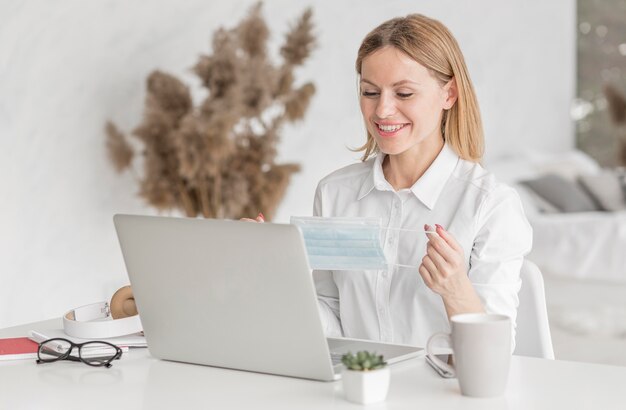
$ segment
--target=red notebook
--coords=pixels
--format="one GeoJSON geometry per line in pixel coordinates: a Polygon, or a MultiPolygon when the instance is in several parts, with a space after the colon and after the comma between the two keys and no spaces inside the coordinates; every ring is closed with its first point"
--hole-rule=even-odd
{"type": "Polygon", "coordinates": [[[18,338],[8,338],[0,339],[0,360],[29,359],[36,359],[37,357],[38,343],[35,342],[26,337],[22,337],[18,338]]]}

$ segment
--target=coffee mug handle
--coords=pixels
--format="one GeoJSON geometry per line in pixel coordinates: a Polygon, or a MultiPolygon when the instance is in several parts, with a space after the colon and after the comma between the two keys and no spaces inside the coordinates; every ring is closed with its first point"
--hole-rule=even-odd
{"type": "Polygon", "coordinates": [[[454,368],[437,357],[433,352],[433,343],[438,340],[443,340],[447,342],[448,347],[452,348],[451,342],[451,338],[450,334],[446,333],[434,333],[429,339],[427,343],[426,351],[429,358],[435,365],[447,372],[451,374],[451,377],[456,377],[456,372],[454,368]]]}

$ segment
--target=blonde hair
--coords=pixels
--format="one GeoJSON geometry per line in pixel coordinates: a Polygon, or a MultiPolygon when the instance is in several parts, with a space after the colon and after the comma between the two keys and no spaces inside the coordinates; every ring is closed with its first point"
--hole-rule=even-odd
{"type": "MultiPolygon", "coordinates": [[[[458,92],[457,101],[449,110],[445,110],[442,116],[441,128],[444,139],[462,159],[480,163],[484,149],[484,139],[479,107],[463,56],[457,42],[449,30],[441,22],[419,14],[412,14],[407,16],[388,20],[370,32],[363,41],[358,51],[356,70],[360,77],[362,63],[365,57],[386,46],[391,46],[403,52],[428,69],[433,76],[443,85],[455,78],[458,92]]],[[[355,151],[364,151],[362,161],[366,160],[379,150],[374,139],[368,131],[366,143],[355,151]]]]}

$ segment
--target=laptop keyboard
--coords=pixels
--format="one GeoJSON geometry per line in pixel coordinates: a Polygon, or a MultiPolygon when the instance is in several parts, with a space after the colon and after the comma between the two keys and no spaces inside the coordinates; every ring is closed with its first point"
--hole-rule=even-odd
{"type": "Polygon", "coordinates": [[[330,354],[331,358],[331,361],[334,367],[335,366],[341,363],[341,359],[343,355],[344,354],[339,353],[335,353],[331,352],[330,354]]]}

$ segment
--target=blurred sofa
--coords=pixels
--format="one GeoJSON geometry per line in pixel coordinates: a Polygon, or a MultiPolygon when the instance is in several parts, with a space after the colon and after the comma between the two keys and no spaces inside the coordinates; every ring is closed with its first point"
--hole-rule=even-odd
{"type": "Polygon", "coordinates": [[[623,348],[626,337],[626,237],[626,210],[620,209],[624,207],[624,193],[609,176],[617,171],[603,169],[591,158],[581,151],[573,150],[557,154],[521,153],[485,163],[485,167],[494,173],[498,179],[513,186],[519,194],[528,218],[533,228],[533,249],[527,257],[539,266],[544,276],[549,319],[556,358],[564,360],[589,361],[616,365],[626,365],[626,352],[623,348]],[[594,204],[572,197],[566,186],[588,196],[594,204]],[[530,186],[548,196],[564,208],[569,208],[566,212],[539,195],[530,186]],[[602,200],[595,199],[589,188],[602,200]]]}
{"type": "Polygon", "coordinates": [[[573,278],[605,280],[626,283],[626,202],[624,195],[624,170],[603,169],[589,155],[577,150],[557,154],[523,153],[487,162],[484,166],[495,174],[498,179],[513,186],[519,194],[528,218],[533,228],[533,248],[528,258],[537,264],[544,274],[573,278]]]}

